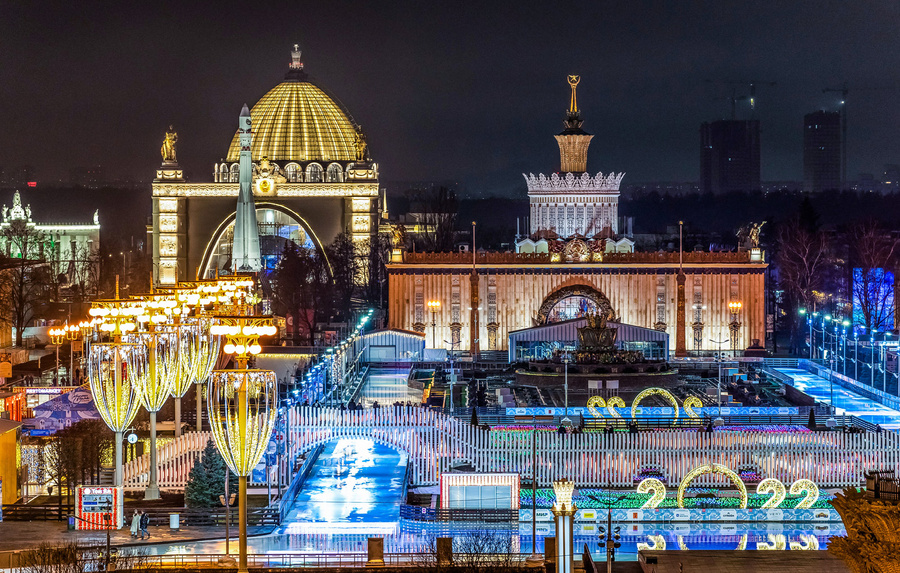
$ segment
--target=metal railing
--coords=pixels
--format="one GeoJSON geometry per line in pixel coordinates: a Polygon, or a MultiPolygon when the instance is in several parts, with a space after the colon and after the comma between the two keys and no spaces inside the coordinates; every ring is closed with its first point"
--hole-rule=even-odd
{"type": "Polygon", "coordinates": [[[494,523],[518,522],[519,517],[518,510],[512,509],[448,509],[400,505],[400,518],[414,521],[440,521],[494,523]]]}

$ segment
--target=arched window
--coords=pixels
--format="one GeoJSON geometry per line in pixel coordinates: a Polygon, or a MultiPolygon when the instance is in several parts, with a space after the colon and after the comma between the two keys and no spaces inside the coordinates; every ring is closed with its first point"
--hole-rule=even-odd
{"type": "Polygon", "coordinates": [[[327,182],[332,183],[342,182],[343,171],[340,165],[336,163],[333,163],[328,166],[327,173],[327,182]]]}
{"type": "Polygon", "coordinates": [[[321,165],[317,163],[310,163],[306,169],[306,181],[312,183],[321,183],[323,180],[323,169],[321,165]]]}
{"type": "Polygon", "coordinates": [[[240,170],[239,163],[235,163],[231,165],[231,182],[239,182],[240,170]]]}
{"type": "Polygon", "coordinates": [[[229,177],[229,166],[225,163],[220,164],[219,172],[220,170],[219,182],[228,182],[230,178],[229,177]]]}
{"type": "Polygon", "coordinates": [[[298,165],[294,163],[289,163],[285,168],[285,176],[288,182],[300,182],[300,169],[298,165]]]}

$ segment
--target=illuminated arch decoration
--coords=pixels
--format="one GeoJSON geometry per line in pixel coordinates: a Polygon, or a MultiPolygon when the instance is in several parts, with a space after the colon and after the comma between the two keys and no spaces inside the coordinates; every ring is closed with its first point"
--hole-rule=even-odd
{"type": "Polygon", "coordinates": [[[699,414],[694,411],[694,408],[700,407],[704,406],[701,400],[695,396],[688,396],[684,401],[682,406],[688,418],[694,419],[698,419],[700,418],[699,414]]]}
{"type": "Polygon", "coordinates": [[[714,474],[723,475],[731,480],[740,493],[740,509],[746,509],[748,504],[748,496],[745,484],[735,472],[723,465],[714,463],[696,467],[685,475],[679,486],[677,496],[677,503],[679,508],[684,508],[684,494],[687,488],[693,480],[700,476],[714,474]]]}
{"type": "Polygon", "coordinates": [[[679,416],[679,405],[675,397],[665,389],[657,387],[651,387],[643,390],[635,397],[631,407],[631,419],[636,419],[637,408],[640,402],[646,397],[654,395],[661,396],[671,403],[674,409],[674,417],[676,421],[679,416]]]}
{"type": "Polygon", "coordinates": [[[606,295],[592,286],[584,284],[578,284],[561,287],[552,292],[545,298],[540,307],[534,320],[536,325],[542,325],[547,323],[553,309],[558,303],[567,298],[578,296],[586,298],[590,300],[596,305],[598,314],[609,317],[613,311],[612,305],[606,295]]]}
{"type": "Polygon", "coordinates": [[[596,408],[606,408],[607,405],[603,397],[597,396],[591,396],[588,400],[586,406],[589,412],[594,418],[598,419],[602,419],[603,417],[599,410],[596,408]]]}
{"type": "MultiPolygon", "coordinates": [[[[740,551],[746,550],[748,536],[745,532],[742,536],[735,550],[740,551]]],[[[688,551],[689,549],[684,542],[682,534],[677,536],[678,541],[679,549],[683,551],[688,551]]]]}
{"type": "Polygon", "coordinates": [[[792,495],[799,495],[800,493],[805,491],[807,494],[805,498],[798,503],[795,509],[808,509],[812,507],[819,498],[819,490],[816,484],[807,479],[798,479],[790,486],[789,493],[792,495]]]}
{"type": "Polygon", "coordinates": [[[622,398],[618,396],[614,396],[607,401],[606,406],[607,411],[609,412],[612,418],[621,419],[621,416],[615,408],[622,407],[626,407],[626,404],[622,398]]]}
{"type": "Polygon", "coordinates": [[[756,489],[757,495],[773,494],[771,498],[766,501],[761,507],[761,509],[770,509],[777,508],[784,500],[787,493],[784,484],[779,480],[775,478],[766,478],[759,482],[756,489]]]}
{"type": "MultiPolygon", "coordinates": [[[[333,274],[330,262],[327,257],[323,244],[307,221],[295,211],[285,206],[269,202],[257,202],[256,207],[258,224],[266,225],[266,221],[260,219],[260,215],[267,211],[279,213],[281,217],[293,222],[305,238],[302,245],[313,249],[325,259],[329,274],[333,274]]],[[[216,250],[221,242],[227,237],[229,230],[233,230],[235,219],[235,213],[231,212],[218,226],[206,246],[200,264],[197,268],[197,280],[214,276],[213,258],[217,256],[216,250]]],[[[291,237],[280,237],[289,240],[297,241],[291,237]]]]}
{"type": "Polygon", "coordinates": [[[642,494],[652,493],[651,497],[643,503],[640,509],[656,509],[666,496],[666,487],[661,480],[654,478],[646,478],[639,483],[636,490],[637,493],[642,494]]]}

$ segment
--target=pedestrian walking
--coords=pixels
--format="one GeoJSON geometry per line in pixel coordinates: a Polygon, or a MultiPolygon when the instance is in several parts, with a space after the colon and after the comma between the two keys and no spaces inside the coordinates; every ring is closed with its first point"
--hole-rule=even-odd
{"type": "Polygon", "coordinates": [[[131,537],[136,538],[140,529],[140,524],[141,516],[135,508],[131,523],[131,537]]]}
{"type": "Polygon", "coordinates": [[[140,537],[142,541],[145,535],[149,540],[150,536],[148,531],[149,521],[149,516],[144,510],[140,517],[140,537]]]}

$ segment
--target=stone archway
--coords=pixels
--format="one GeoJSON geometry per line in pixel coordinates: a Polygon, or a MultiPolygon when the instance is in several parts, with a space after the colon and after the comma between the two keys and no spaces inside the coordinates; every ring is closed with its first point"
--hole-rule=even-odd
{"type": "Polygon", "coordinates": [[[600,314],[608,317],[614,312],[610,302],[606,295],[592,286],[584,284],[577,284],[575,285],[563,286],[550,293],[544,300],[541,305],[535,318],[536,325],[546,324],[551,311],[555,305],[564,299],[574,296],[579,296],[587,298],[595,303],[600,314]]]}

